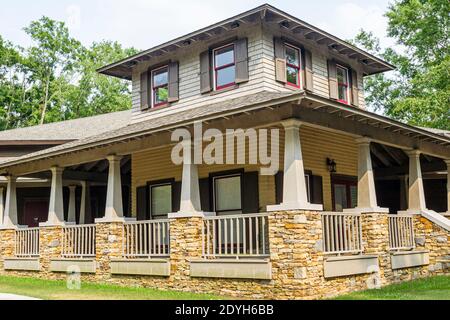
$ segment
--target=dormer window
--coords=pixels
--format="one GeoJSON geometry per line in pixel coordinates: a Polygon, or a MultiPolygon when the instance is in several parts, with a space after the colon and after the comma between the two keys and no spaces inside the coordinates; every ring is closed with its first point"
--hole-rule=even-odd
{"type": "Polygon", "coordinates": [[[349,74],[348,69],[339,65],[337,65],[337,71],[338,93],[338,101],[342,103],[349,104],[349,98],[350,94],[349,92],[350,88],[349,79],[349,74]]]}
{"type": "Polygon", "coordinates": [[[151,74],[152,84],[152,108],[160,107],[166,105],[168,102],[169,80],[169,76],[168,65],[160,68],[153,70],[151,74]]]}
{"type": "Polygon", "coordinates": [[[301,60],[300,51],[299,49],[285,43],[286,66],[286,74],[287,72],[286,81],[287,84],[296,88],[300,88],[301,86],[300,80],[301,60]]]}
{"type": "Polygon", "coordinates": [[[236,85],[236,69],[235,48],[234,44],[233,44],[222,47],[213,50],[214,66],[214,86],[215,90],[219,90],[236,85]]]}

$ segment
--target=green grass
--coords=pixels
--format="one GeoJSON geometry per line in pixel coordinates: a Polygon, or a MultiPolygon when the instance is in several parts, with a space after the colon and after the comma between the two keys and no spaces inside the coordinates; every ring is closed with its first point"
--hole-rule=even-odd
{"type": "Polygon", "coordinates": [[[438,276],[429,278],[411,281],[387,286],[381,289],[377,289],[351,293],[351,294],[341,296],[336,298],[336,300],[450,300],[450,276],[438,276]]]}
{"type": "Polygon", "coordinates": [[[113,285],[82,282],[80,290],[71,290],[67,288],[66,281],[45,280],[32,278],[23,278],[4,276],[0,276],[0,293],[5,293],[22,295],[47,300],[215,300],[224,299],[224,297],[202,294],[198,294],[186,292],[164,291],[155,289],[132,287],[124,287],[113,285]]]}

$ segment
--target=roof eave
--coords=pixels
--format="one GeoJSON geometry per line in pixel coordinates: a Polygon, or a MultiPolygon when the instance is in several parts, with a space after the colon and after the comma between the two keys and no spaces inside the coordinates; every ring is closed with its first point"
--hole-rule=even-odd
{"type": "Polygon", "coordinates": [[[367,73],[369,75],[395,70],[395,66],[363,50],[358,48],[351,44],[318,28],[268,4],[265,4],[254,9],[245,12],[222,21],[167,42],[136,54],[132,56],[113,63],[98,69],[97,72],[107,75],[117,77],[122,79],[131,80],[131,67],[126,67],[125,64],[130,63],[138,63],[137,60],[164,48],[189,39],[211,30],[255,14],[260,13],[262,18],[265,13],[268,10],[283,17],[307,28],[332,40],[341,45],[345,46],[361,55],[362,55],[384,66],[384,68],[380,68],[376,71],[367,73]],[[123,70],[116,70],[120,67],[123,70]]]}

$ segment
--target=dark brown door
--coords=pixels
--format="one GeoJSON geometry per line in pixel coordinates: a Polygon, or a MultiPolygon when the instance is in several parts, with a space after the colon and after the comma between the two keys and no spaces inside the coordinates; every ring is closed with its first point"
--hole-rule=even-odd
{"type": "Polygon", "coordinates": [[[31,228],[38,227],[40,222],[46,222],[48,215],[49,204],[48,200],[33,200],[25,200],[24,207],[24,224],[31,228]]]}

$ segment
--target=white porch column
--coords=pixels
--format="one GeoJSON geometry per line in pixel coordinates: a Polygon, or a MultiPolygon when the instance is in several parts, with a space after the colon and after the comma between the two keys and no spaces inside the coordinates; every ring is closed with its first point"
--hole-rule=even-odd
{"type": "Polygon", "coordinates": [[[64,219],[63,193],[63,182],[62,175],[65,168],[56,167],[52,167],[51,170],[52,174],[51,191],[49,204],[48,221],[39,225],[45,227],[57,226],[61,226],[65,224],[64,219]]]}
{"type": "Polygon", "coordinates": [[[121,178],[121,167],[120,167],[122,156],[111,155],[106,158],[109,162],[109,171],[107,189],[107,194],[106,203],[105,214],[104,218],[96,219],[95,222],[97,223],[112,222],[122,222],[126,220],[123,213],[122,189],[121,178]]]}
{"type": "Polygon", "coordinates": [[[4,221],[4,207],[5,209],[4,200],[4,187],[0,186],[0,226],[2,226],[4,221]]]}
{"type": "Polygon", "coordinates": [[[85,224],[86,224],[87,215],[89,214],[90,210],[90,201],[89,186],[88,182],[84,181],[81,181],[82,192],[81,193],[80,214],[79,223],[80,225],[85,224]]]}
{"type": "Polygon", "coordinates": [[[67,221],[70,223],[76,223],[76,187],[75,185],[71,185],[70,187],[69,185],[70,194],[69,198],[68,217],[67,221]]]}
{"type": "Polygon", "coordinates": [[[196,164],[194,164],[193,157],[192,142],[188,140],[184,140],[182,143],[183,147],[183,168],[182,179],[181,194],[180,209],[178,213],[169,213],[169,218],[203,217],[206,215],[213,215],[213,213],[208,213],[202,212],[201,207],[198,172],[198,168],[196,164]]]}
{"type": "Polygon", "coordinates": [[[323,205],[312,204],[308,202],[304,168],[299,130],[301,122],[295,119],[290,119],[282,122],[285,130],[284,170],[283,197],[283,201],[280,205],[268,206],[267,211],[299,210],[312,210],[323,211],[323,205]]]}
{"type": "Polygon", "coordinates": [[[389,208],[380,208],[377,203],[376,191],[372,163],[370,145],[371,141],[367,138],[360,138],[356,140],[358,147],[358,202],[356,208],[343,210],[346,212],[373,213],[389,213],[389,208]]]}
{"type": "MultiPolygon", "coordinates": [[[[16,185],[16,176],[7,176],[7,188],[5,204],[4,208],[3,223],[1,227],[3,229],[18,228],[17,208],[16,185]]],[[[3,198],[3,193],[2,196],[3,198]]]]}
{"type": "Polygon", "coordinates": [[[425,211],[428,211],[426,205],[423,183],[421,167],[420,158],[420,151],[417,150],[407,151],[409,158],[409,180],[408,203],[408,210],[402,213],[416,214],[420,214],[425,211]]]}
{"type": "Polygon", "coordinates": [[[448,207],[447,208],[447,212],[443,214],[446,216],[450,216],[450,160],[445,160],[445,162],[447,166],[447,203],[448,207]]]}

